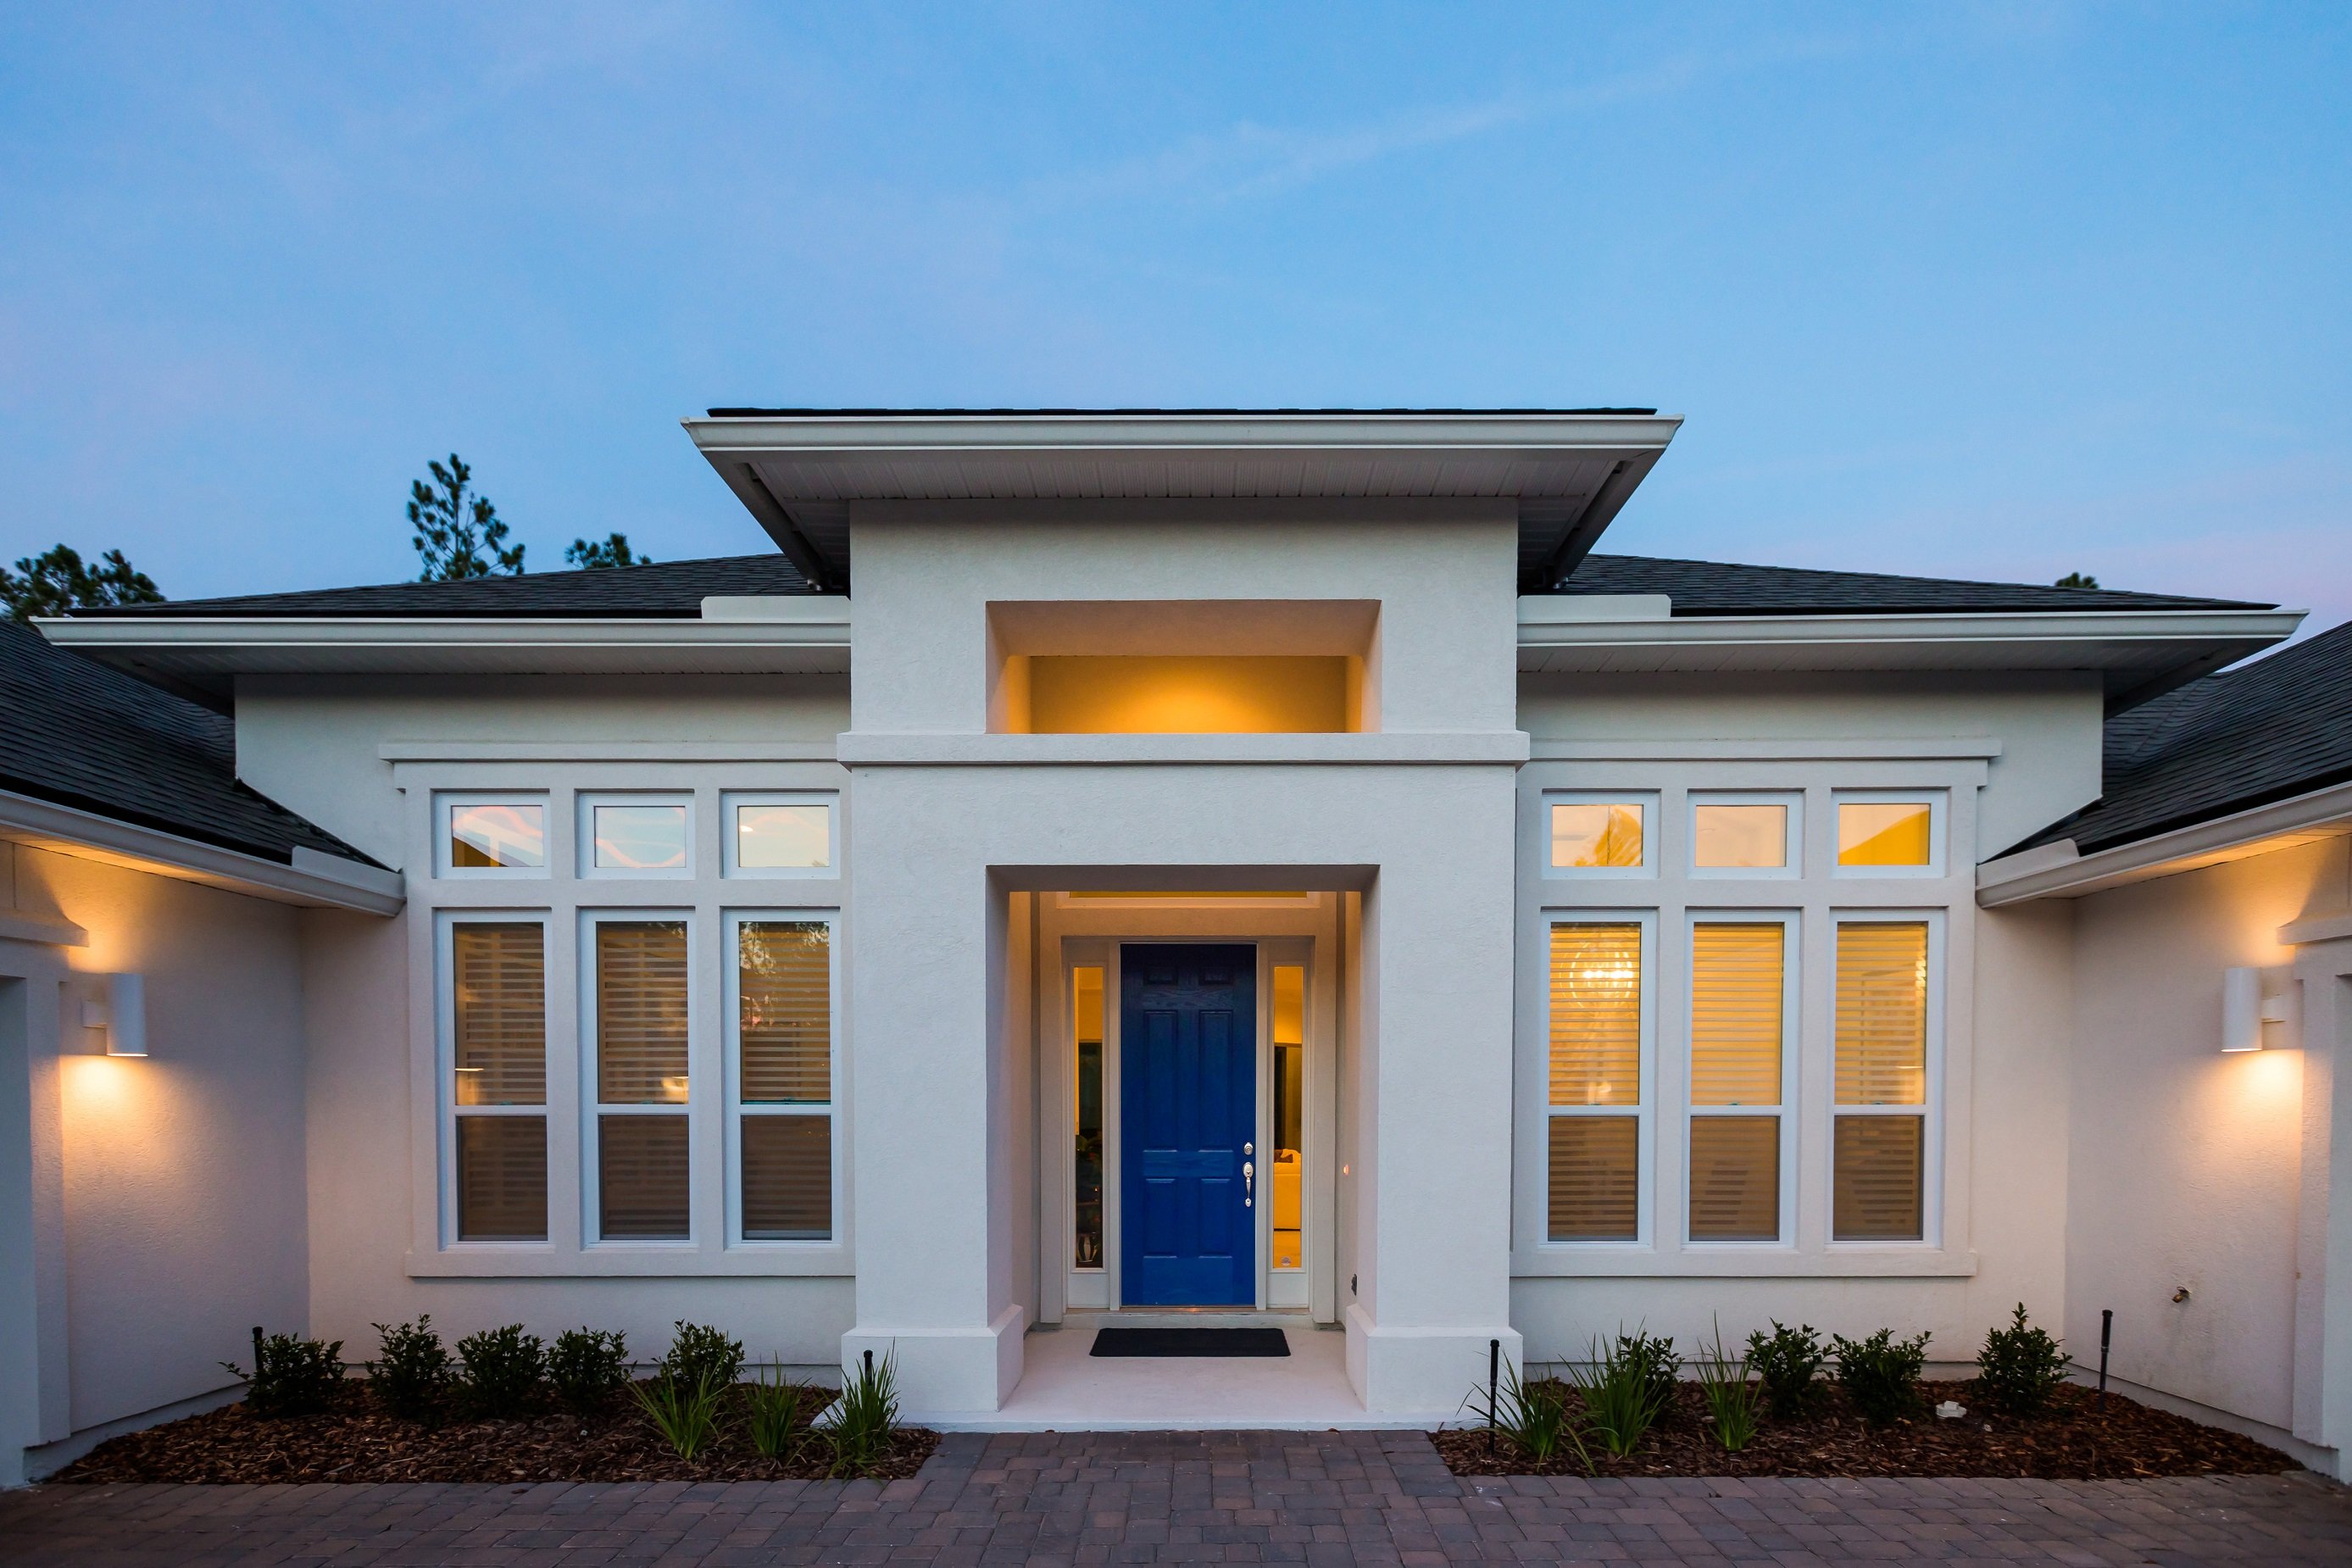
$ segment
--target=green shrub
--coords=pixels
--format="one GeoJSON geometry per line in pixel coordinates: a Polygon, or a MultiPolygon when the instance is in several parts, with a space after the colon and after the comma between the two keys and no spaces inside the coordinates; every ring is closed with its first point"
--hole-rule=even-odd
{"type": "Polygon", "coordinates": [[[245,1405],[251,1414],[267,1419],[313,1414],[328,1409],[334,1400],[345,1373],[340,1355],[343,1342],[321,1342],[282,1333],[264,1337],[258,1327],[254,1331],[255,1367],[250,1373],[227,1362],[219,1364],[247,1384],[245,1405]]]}
{"type": "Polygon", "coordinates": [[[1818,1409],[1823,1389],[1818,1379],[1827,1358],[1817,1331],[1806,1324],[1791,1330],[1774,1320],[1770,1335],[1757,1330],[1748,1341],[1748,1363],[1759,1377],[1769,1410],[1777,1420],[1801,1421],[1818,1409]]]}
{"type": "Polygon", "coordinates": [[[728,1388],[707,1374],[689,1385],[665,1374],[646,1383],[631,1383],[628,1388],[656,1429],[683,1459],[690,1460],[716,1436],[721,1426],[721,1405],[728,1388]]]}
{"type": "Polygon", "coordinates": [[[868,1350],[860,1371],[845,1381],[827,1433],[833,1453],[831,1470],[836,1478],[865,1475],[887,1451],[897,1429],[898,1397],[895,1379],[895,1350],[877,1363],[868,1350]]]}
{"type": "Polygon", "coordinates": [[[1506,1362],[1502,1369],[1502,1381],[1489,1402],[1485,1390],[1475,1386],[1464,1404],[1493,1431],[1510,1439],[1536,1461],[1549,1459],[1564,1444],[1572,1447],[1589,1473],[1592,1464],[1568,1409],[1564,1387],[1555,1380],[1523,1381],[1517,1369],[1506,1362]]]}
{"type": "Polygon", "coordinates": [[[781,1460],[788,1458],[797,1442],[795,1429],[805,1390],[801,1385],[789,1382],[780,1363],[772,1366],[772,1378],[764,1371],[744,1387],[751,1435],[755,1449],[765,1458],[781,1460]]]}
{"type": "Polygon", "coordinates": [[[601,1407],[610,1394],[628,1383],[625,1339],[624,1333],[592,1331],[584,1328],[560,1332],[547,1354],[547,1376],[561,1401],[576,1411],[588,1412],[601,1407]]]}
{"type": "Polygon", "coordinates": [[[1582,1398],[1586,1421],[1609,1454],[1620,1458],[1633,1453],[1643,1436],[1665,1411],[1673,1394],[1680,1359],[1673,1353],[1671,1340],[1658,1341],[1639,1332],[1632,1336],[1622,1335],[1605,1351],[1596,1339],[1587,1363],[1570,1367],[1568,1379],[1582,1398]]]}
{"type": "Polygon", "coordinates": [[[2021,1302],[2015,1307],[2011,1327],[1990,1331],[1978,1362],[1978,1387],[1988,1405],[2011,1416],[2025,1417],[2041,1413],[2056,1389],[2067,1381],[2069,1361],[2060,1342],[2038,1327],[2029,1327],[2026,1311],[2021,1302]]]}
{"type": "Polygon", "coordinates": [[[717,1329],[677,1321],[674,1324],[675,1333],[670,1348],[656,1365],[656,1375],[688,1388],[699,1384],[706,1376],[722,1394],[740,1379],[743,1358],[743,1345],[717,1329]]]}
{"type": "Polygon", "coordinates": [[[537,1404],[545,1377],[545,1360],[541,1340],[524,1331],[520,1324],[512,1324],[470,1335],[458,1342],[457,1352],[465,1365],[463,1377],[467,1407],[478,1418],[508,1419],[524,1413],[537,1404]]]}
{"type": "Polygon", "coordinates": [[[452,1373],[451,1358],[426,1313],[414,1322],[396,1325],[373,1324],[380,1337],[379,1359],[367,1363],[373,1385],[387,1410],[407,1419],[426,1419],[436,1414],[452,1373]]]}
{"type": "Polygon", "coordinates": [[[1727,1451],[1738,1452],[1748,1447],[1756,1435],[1763,1394],[1760,1384],[1750,1381],[1748,1361],[1726,1353],[1717,1322],[1713,1345],[1693,1360],[1709,1412],[1713,1436],[1727,1451]]]}
{"type": "Polygon", "coordinates": [[[1833,1335],[1832,1348],[1837,1363],[1836,1380],[1867,1420],[1875,1425],[1885,1425],[1917,1412],[1923,1404],[1918,1384],[1930,1335],[1925,1331],[1908,1341],[1893,1341],[1891,1329],[1883,1329],[1859,1342],[1833,1335]]]}

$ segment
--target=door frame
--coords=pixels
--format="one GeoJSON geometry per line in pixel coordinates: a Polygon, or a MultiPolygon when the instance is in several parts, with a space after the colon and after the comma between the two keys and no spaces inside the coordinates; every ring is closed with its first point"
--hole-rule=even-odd
{"type": "Polygon", "coordinates": [[[1035,1027],[1038,1101],[1036,1156],[1038,1321],[1059,1322],[1066,1312],[1114,1309],[1121,1302],[1120,1122],[1119,952],[1124,943],[1255,943],[1257,955],[1255,1042],[1257,1149],[1269,1152],[1272,1122],[1271,970],[1277,963],[1306,967],[1307,1006],[1302,1124],[1304,1269],[1276,1285],[1272,1277],[1271,1200],[1255,1204],[1256,1305],[1304,1309],[1316,1322],[1337,1321],[1337,1150],[1342,894],[1323,891],[1290,900],[1202,895],[1173,899],[1071,899],[1067,894],[1036,894],[1035,1027]],[[1075,1024],[1071,1005],[1074,971],[1088,964],[1104,969],[1104,1265],[1097,1272],[1075,1268],[1075,1153],[1067,1132],[1075,1100],[1075,1024]]]}

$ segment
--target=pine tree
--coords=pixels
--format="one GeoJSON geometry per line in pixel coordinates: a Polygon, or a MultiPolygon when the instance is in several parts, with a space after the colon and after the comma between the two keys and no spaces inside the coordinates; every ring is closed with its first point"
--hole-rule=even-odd
{"type": "Polygon", "coordinates": [[[524,544],[504,545],[509,527],[498,518],[493,503],[478,494],[467,497],[471,468],[454,452],[446,467],[436,460],[428,464],[434,485],[430,488],[422,480],[414,481],[406,512],[414,531],[411,543],[424,562],[419,581],[443,581],[524,573],[524,544]]]}
{"type": "Polygon", "coordinates": [[[131,565],[120,549],[104,552],[94,566],[86,564],[77,552],[62,542],[39,555],[17,560],[15,573],[0,567],[0,598],[9,617],[21,624],[40,616],[55,616],[78,609],[131,604],[163,602],[164,597],[152,579],[131,565]]]}
{"type": "Polygon", "coordinates": [[[582,569],[597,569],[650,565],[655,563],[651,557],[635,553],[625,534],[615,531],[604,542],[593,542],[578,538],[565,551],[566,561],[582,569]]]}

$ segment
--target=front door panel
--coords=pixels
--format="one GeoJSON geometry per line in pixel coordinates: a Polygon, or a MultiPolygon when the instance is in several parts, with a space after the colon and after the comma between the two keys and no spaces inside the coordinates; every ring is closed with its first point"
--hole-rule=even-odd
{"type": "Polygon", "coordinates": [[[1121,948],[1122,1301],[1126,1305],[1254,1305],[1255,1301],[1255,1186],[1244,1163],[1265,1169],[1251,1145],[1255,1134],[1255,949],[1249,945],[1129,944],[1121,948]]]}

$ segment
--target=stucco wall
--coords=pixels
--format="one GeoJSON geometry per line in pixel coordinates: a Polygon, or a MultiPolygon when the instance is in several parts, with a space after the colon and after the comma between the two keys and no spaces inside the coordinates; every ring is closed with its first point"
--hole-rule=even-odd
{"type": "Polygon", "coordinates": [[[2278,927],[2308,912],[2345,908],[2352,889],[2346,839],[2336,838],[2108,890],[2076,900],[2076,1047],[2070,1124],[2070,1337],[2078,1352],[2095,1344],[2100,1310],[2116,1311],[2113,1366],[2117,1376],[2274,1427],[2289,1428],[2294,1416],[2298,1194],[2302,1184],[2304,1052],[2276,1048],[2227,1057],[2220,1052],[2222,973],[2227,967],[2284,965],[2295,956],[2274,941],[2278,927]]]}

